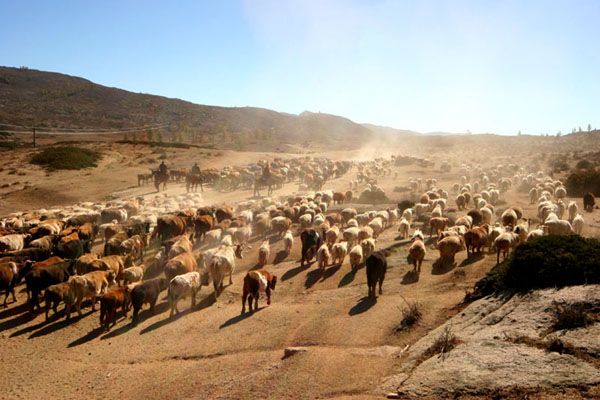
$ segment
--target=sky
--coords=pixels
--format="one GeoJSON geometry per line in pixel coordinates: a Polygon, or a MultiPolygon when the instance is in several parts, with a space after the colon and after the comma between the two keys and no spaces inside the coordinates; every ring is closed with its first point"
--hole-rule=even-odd
{"type": "Polygon", "coordinates": [[[436,131],[513,134],[568,133],[574,128],[600,127],[600,0],[433,1],[323,0],[117,1],[3,1],[0,29],[0,65],[31,68],[83,77],[99,84],[133,91],[184,99],[195,103],[231,107],[256,106],[296,114],[307,110],[341,115],[356,121],[426,132],[436,131]]]}

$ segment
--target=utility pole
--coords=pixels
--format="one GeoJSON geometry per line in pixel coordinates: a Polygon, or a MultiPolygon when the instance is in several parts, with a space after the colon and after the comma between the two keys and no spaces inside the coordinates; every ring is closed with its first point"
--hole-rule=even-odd
{"type": "Polygon", "coordinates": [[[33,146],[35,149],[36,145],[36,129],[34,128],[32,128],[33,134],[33,146]]]}

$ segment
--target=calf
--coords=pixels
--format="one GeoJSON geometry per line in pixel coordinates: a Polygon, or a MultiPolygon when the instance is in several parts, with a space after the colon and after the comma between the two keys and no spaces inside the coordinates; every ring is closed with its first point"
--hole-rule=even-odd
{"type": "Polygon", "coordinates": [[[200,291],[201,285],[200,274],[196,271],[176,276],[170,281],[168,291],[168,299],[171,310],[170,315],[171,319],[176,312],[178,314],[177,304],[179,300],[188,296],[191,295],[191,308],[195,307],[195,300],[196,294],[200,291]]]}
{"type": "Polygon", "coordinates": [[[71,311],[72,304],[74,303],[78,314],[81,318],[81,304],[84,298],[90,298],[92,302],[92,311],[95,311],[95,304],[98,296],[100,296],[106,292],[110,282],[114,282],[115,278],[115,273],[111,270],[107,270],[105,271],[93,271],[81,276],[75,276],[70,279],[70,286],[71,296],[73,296],[74,302],[68,304],[65,311],[66,319],[69,320],[71,311]]]}
{"type": "Polygon", "coordinates": [[[147,267],[143,264],[138,266],[134,266],[124,269],[122,275],[123,285],[127,285],[130,283],[138,282],[142,280],[147,267]]]}
{"type": "Polygon", "coordinates": [[[267,305],[271,305],[271,290],[274,290],[277,282],[277,277],[262,268],[261,270],[251,271],[247,273],[244,279],[242,305],[242,309],[241,313],[245,314],[245,308],[246,300],[248,300],[249,313],[253,311],[252,306],[252,301],[254,298],[254,309],[258,309],[258,304],[259,292],[264,292],[267,297],[267,305]]]}
{"type": "Polygon", "coordinates": [[[317,230],[311,228],[303,231],[300,236],[302,244],[301,257],[301,266],[303,266],[305,262],[309,262],[316,253],[321,244],[321,236],[317,230]]]}
{"type": "Polygon", "coordinates": [[[64,301],[65,305],[65,309],[74,302],[73,293],[70,289],[70,282],[63,282],[58,284],[50,286],[46,289],[44,293],[45,307],[45,317],[47,322],[48,320],[50,307],[53,309],[55,314],[57,314],[57,309],[59,304],[64,301]]]}
{"type": "Polygon", "coordinates": [[[379,294],[382,295],[382,286],[385,276],[387,268],[387,260],[385,254],[381,251],[374,251],[366,260],[366,270],[368,289],[368,297],[371,299],[375,299],[376,295],[375,291],[377,283],[379,283],[379,294]]]}
{"type": "Polygon", "coordinates": [[[127,287],[123,286],[114,289],[101,296],[100,303],[100,325],[103,330],[110,331],[110,323],[112,320],[112,326],[116,325],[116,316],[119,306],[123,310],[123,314],[126,319],[127,315],[127,308],[130,294],[127,287]]]}
{"type": "Polygon", "coordinates": [[[258,254],[258,266],[263,267],[267,264],[270,253],[270,245],[268,240],[267,240],[262,243],[262,244],[259,249],[258,254]]]}
{"type": "Polygon", "coordinates": [[[143,305],[147,303],[150,304],[150,309],[153,316],[155,313],[155,306],[160,292],[164,291],[168,286],[168,280],[163,278],[154,279],[145,281],[136,286],[131,292],[131,303],[133,306],[133,315],[132,324],[137,324],[139,311],[143,305]]]}

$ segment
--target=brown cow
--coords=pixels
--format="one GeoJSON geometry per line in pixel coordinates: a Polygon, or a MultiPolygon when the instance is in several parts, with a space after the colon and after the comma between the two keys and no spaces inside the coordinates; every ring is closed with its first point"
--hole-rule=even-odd
{"type": "Polygon", "coordinates": [[[50,286],[46,289],[44,294],[45,306],[45,317],[47,322],[48,320],[50,307],[53,309],[55,314],[57,314],[57,309],[60,302],[65,301],[65,311],[68,306],[74,302],[73,293],[70,289],[70,282],[63,282],[58,284],[50,286]]]}
{"type": "Polygon", "coordinates": [[[489,225],[486,224],[482,226],[468,230],[464,235],[465,244],[467,252],[467,256],[468,258],[470,249],[472,255],[477,249],[477,252],[481,252],[483,247],[488,243],[489,233],[489,225]]]}
{"type": "Polygon", "coordinates": [[[78,275],[82,275],[93,270],[92,263],[94,260],[98,260],[100,258],[100,254],[90,253],[89,254],[85,254],[78,258],[75,263],[74,269],[78,275]]]}
{"type": "Polygon", "coordinates": [[[123,286],[114,289],[101,296],[100,303],[100,325],[103,330],[110,331],[110,323],[112,320],[112,326],[116,325],[116,316],[118,308],[121,307],[124,317],[127,317],[128,304],[130,301],[130,293],[127,286],[123,286]]]}
{"type": "Polygon", "coordinates": [[[81,276],[73,276],[70,280],[70,289],[74,302],[67,304],[65,312],[67,321],[70,319],[71,308],[74,303],[79,316],[82,316],[81,309],[81,304],[84,298],[90,298],[92,301],[92,311],[95,311],[95,304],[98,296],[100,296],[106,292],[110,282],[114,282],[115,278],[115,273],[111,270],[107,270],[105,271],[93,271],[81,276]]]}
{"type": "Polygon", "coordinates": [[[190,272],[196,271],[198,267],[198,263],[196,259],[192,253],[187,252],[178,255],[172,259],[168,261],[165,267],[164,271],[168,281],[171,281],[175,276],[184,274],[190,272]]]}
{"type": "Polygon", "coordinates": [[[114,255],[110,255],[91,262],[90,265],[92,271],[113,271],[115,276],[114,279],[117,283],[121,278],[121,276],[124,269],[132,266],[132,259],[130,255],[124,256],[114,255]]]}
{"type": "Polygon", "coordinates": [[[159,217],[150,240],[159,237],[162,242],[173,237],[178,236],[184,234],[188,223],[191,219],[185,215],[178,215],[176,216],[170,215],[159,217]]]}
{"type": "Polygon", "coordinates": [[[232,207],[228,206],[223,206],[216,210],[215,215],[218,223],[222,222],[223,220],[228,219],[230,220],[234,218],[233,217],[234,212],[232,207]]]}
{"type": "Polygon", "coordinates": [[[208,215],[201,215],[194,218],[194,223],[195,233],[194,237],[196,242],[203,239],[205,234],[209,231],[213,229],[214,225],[214,220],[212,216],[208,215]]]}
{"type": "Polygon", "coordinates": [[[242,309],[241,313],[244,314],[245,310],[246,299],[248,299],[248,304],[249,312],[252,312],[252,301],[254,298],[254,310],[258,309],[258,304],[259,292],[265,292],[267,299],[267,305],[271,305],[271,290],[274,290],[277,282],[277,277],[262,268],[261,270],[251,271],[247,273],[244,279],[242,305],[242,309]]]}

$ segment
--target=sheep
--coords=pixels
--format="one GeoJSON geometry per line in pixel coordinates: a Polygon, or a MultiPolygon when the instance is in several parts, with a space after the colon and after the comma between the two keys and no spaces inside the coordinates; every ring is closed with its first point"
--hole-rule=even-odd
{"type": "Polygon", "coordinates": [[[346,242],[341,242],[333,245],[331,257],[332,257],[332,264],[339,263],[339,265],[342,265],[346,256],[348,249],[348,243],[346,242]]]}
{"type": "Polygon", "coordinates": [[[432,217],[442,217],[442,209],[440,205],[436,205],[432,211],[432,214],[431,212],[432,217]]]}
{"type": "Polygon", "coordinates": [[[412,223],[413,214],[413,210],[411,209],[405,209],[402,214],[402,218],[406,219],[409,223],[412,223]]]}
{"type": "Polygon", "coordinates": [[[410,227],[410,223],[408,220],[403,217],[400,222],[398,231],[400,232],[400,236],[404,239],[408,237],[409,235],[410,227]]]}
{"type": "Polygon", "coordinates": [[[449,224],[449,220],[448,218],[438,217],[434,217],[429,220],[430,229],[430,237],[435,229],[436,236],[440,235],[439,234],[439,232],[445,230],[448,224],[449,224]]]}
{"type": "Polygon", "coordinates": [[[294,240],[292,233],[290,230],[287,230],[283,238],[283,240],[285,248],[286,253],[290,253],[293,246],[294,240]]]}
{"type": "Polygon", "coordinates": [[[329,249],[326,243],[323,243],[317,252],[317,262],[318,268],[323,271],[329,262],[331,256],[330,253],[329,249]]]}
{"type": "Polygon", "coordinates": [[[336,242],[340,234],[340,229],[336,226],[334,226],[327,230],[325,234],[326,242],[329,246],[329,247],[333,246],[336,242]]]}
{"type": "Polygon", "coordinates": [[[550,234],[563,235],[568,235],[574,233],[573,229],[569,221],[565,220],[554,219],[552,220],[544,221],[544,225],[542,225],[542,229],[546,232],[550,234]]]}
{"type": "Polygon", "coordinates": [[[258,252],[258,265],[262,268],[267,264],[270,253],[270,245],[269,240],[265,240],[261,245],[258,252]]]}
{"type": "Polygon", "coordinates": [[[573,201],[571,201],[568,206],[567,208],[569,216],[568,220],[572,223],[578,212],[578,208],[577,204],[573,201]]]}
{"type": "Polygon", "coordinates": [[[487,206],[486,206],[482,208],[481,207],[480,211],[482,215],[482,223],[485,224],[491,224],[491,222],[493,215],[493,211],[487,206]]]}
{"type": "Polygon", "coordinates": [[[349,254],[350,261],[351,267],[353,271],[357,270],[363,258],[363,254],[361,245],[357,245],[352,248],[352,249],[349,254]]]}
{"type": "Polygon", "coordinates": [[[382,231],[384,226],[384,222],[382,218],[379,216],[375,218],[367,225],[373,230],[373,234],[372,236],[376,238],[382,231]]]}
{"type": "Polygon", "coordinates": [[[371,238],[364,240],[360,242],[360,244],[362,248],[363,256],[363,260],[366,260],[368,256],[369,256],[374,252],[375,248],[375,239],[371,238]]]}
{"type": "Polygon", "coordinates": [[[494,241],[495,246],[497,250],[497,263],[499,263],[499,259],[501,251],[503,253],[503,257],[506,258],[507,254],[512,248],[518,244],[519,240],[519,235],[514,232],[505,232],[498,236],[494,241]]]}
{"type": "Polygon", "coordinates": [[[530,231],[527,236],[526,241],[530,241],[538,237],[540,237],[544,235],[544,233],[543,229],[537,229],[530,231]]]}
{"type": "Polygon", "coordinates": [[[413,264],[413,271],[420,273],[421,265],[426,253],[426,249],[424,243],[424,237],[421,231],[417,229],[414,233],[411,240],[413,241],[409,249],[409,254],[413,264]]]}
{"type": "Polygon", "coordinates": [[[501,216],[501,221],[503,226],[514,226],[517,224],[518,220],[517,214],[514,209],[510,208],[509,208],[503,212],[501,216]]]}
{"type": "Polygon", "coordinates": [[[566,188],[565,188],[561,186],[556,189],[554,195],[556,199],[562,199],[566,197],[567,193],[566,188]]]}
{"type": "Polygon", "coordinates": [[[441,239],[438,243],[438,249],[440,253],[440,259],[442,263],[450,262],[454,264],[455,254],[463,248],[464,244],[463,238],[459,236],[451,236],[441,239]]]}
{"type": "Polygon", "coordinates": [[[211,247],[215,246],[220,242],[221,238],[221,234],[222,232],[220,228],[217,228],[206,232],[204,239],[205,243],[206,243],[211,247]]]}
{"type": "Polygon", "coordinates": [[[468,229],[470,229],[473,225],[473,219],[471,216],[467,215],[466,216],[462,216],[456,219],[455,224],[455,225],[460,226],[464,226],[468,229]]]}
{"type": "Polygon", "coordinates": [[[344,240],[348,242],[351,246],[354,242],[358,240],[358,235],[360,231],[360,229],[356,227],[350,227],[352,228],[348,228],[343,231],[343,236],[344,240]]]}
{"type": "Polygon", "coordinates": [[[302,227],[303,228],[307,228],[311,226],[312,220],[312,215],[307,213],[299,217],[299,221],[302,227]]]}
{"type": "Polygon", "coordinates": [[[374,230],[369,226],[365,226],[361,228],[358,234],[358,240],[359,242],[365,239],[366,239],[370,238],[374,236],[374,230]]]}
{"type": "Polygon", "coordinates": [[[577,215],[573,218],[572,225],[573,230],[577,235],[581,235],[584,225],[584,219],[582,215],[583,214],[575,214],[577,215]]]}

